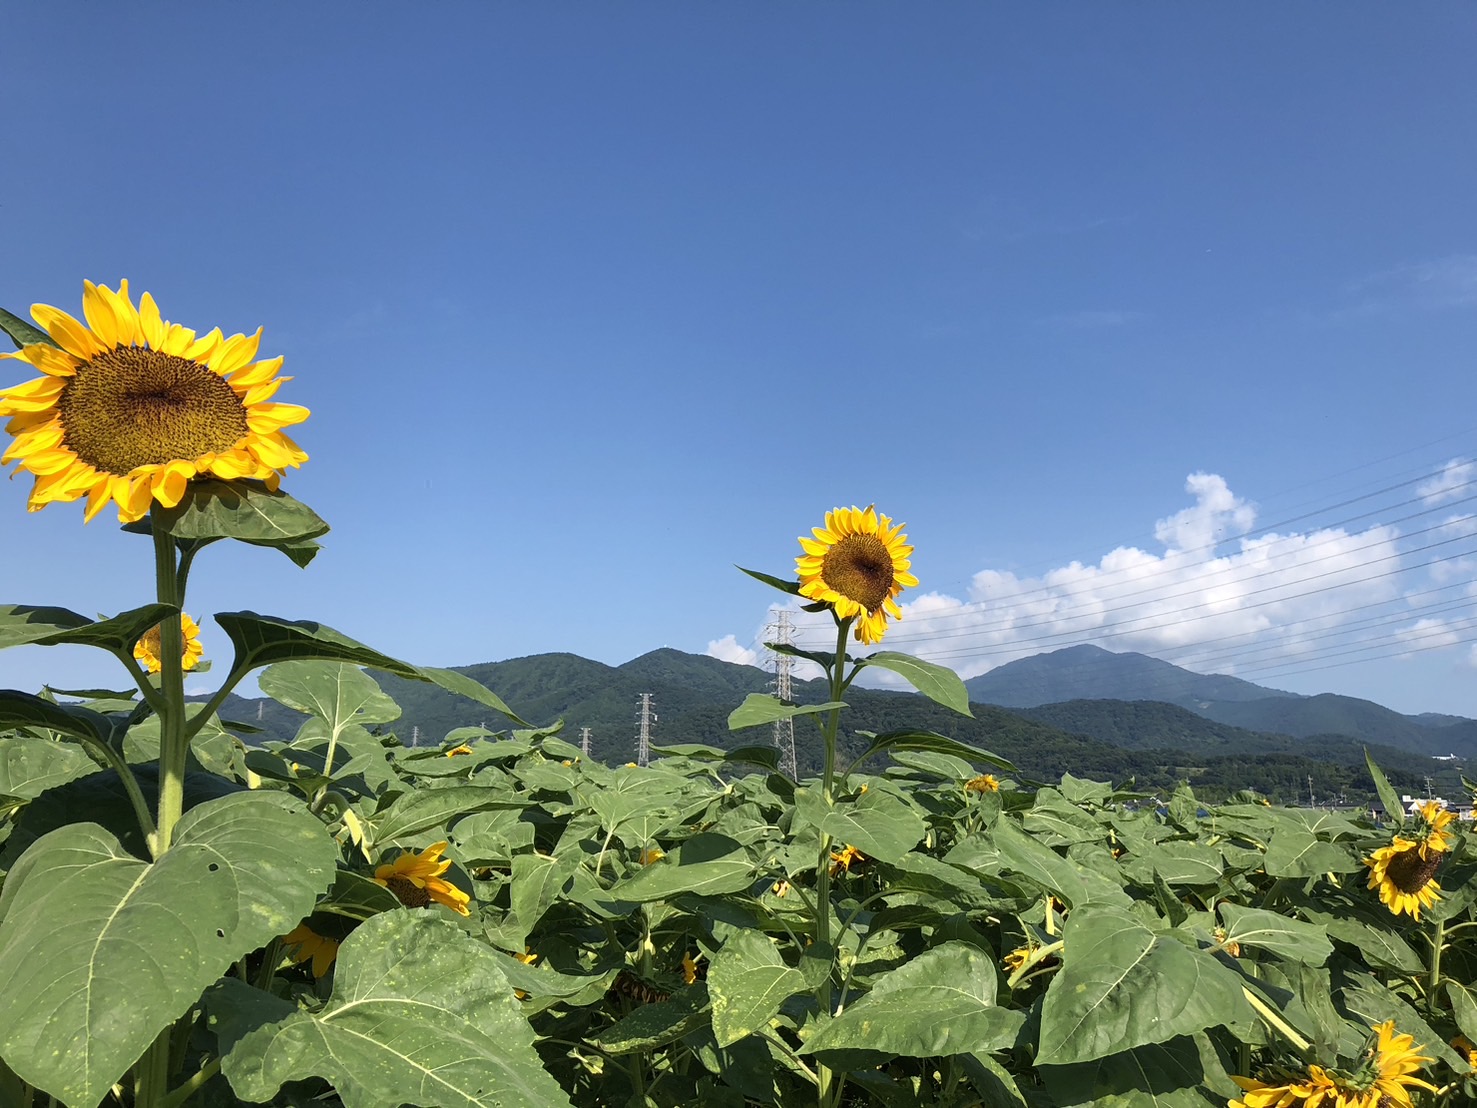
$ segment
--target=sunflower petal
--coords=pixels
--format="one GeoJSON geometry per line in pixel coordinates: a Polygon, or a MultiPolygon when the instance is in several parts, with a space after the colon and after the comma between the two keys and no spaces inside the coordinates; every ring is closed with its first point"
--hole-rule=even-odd
{"type": "Polygon", "coordinates": [[[302,422],[311,416],[307,408],[297,405],[274,403],[264,403],[248,409],[247,420],[249,428],[258,434],[268,434],[287,426],[302,422]]]}
{"type": "Polygon", "coordinates": [[[237,334],[219,344],[211,353],[207,364],[213,371],[222,376],[227,376],[249,364],[255,356],[259,347],[263,329],[259,327],[253,336],[237,334]]]}
{"type": "Polygon", "coordinates": [[[81,361],[86,361],[107,349],[97,339],[83,324],[67,313],[49,305],[35,304],[32,308],[32,316],[62,348],[81,361]]]}
{"type": "Polygon", "coordinates": [[[141,296],[138,314],[140,334],[145,344],[154,350],[161,350],[165,341],[167,330],[155,301],[150,293],[146,292],[141,296]]]}

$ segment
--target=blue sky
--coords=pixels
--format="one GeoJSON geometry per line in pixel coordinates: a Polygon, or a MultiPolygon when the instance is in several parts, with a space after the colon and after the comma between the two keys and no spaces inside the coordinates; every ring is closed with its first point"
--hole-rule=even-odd
{"type": "MultiPolygon", "coordinates": [[[[314,410],[294,435],[313,458],[284,485],[335,526],[309,571],[254,548],[203,557],[192,580],[191,613],[244,608],[321,621],[414,662],[453,666],[562,649],[615,664],[662,645],[758,661],[771,596],[732,565],[790,573],[798,536],[836,505],[871,503],[908,524],[920,586],[887,642],[975,673],[1021,655],[1080,642],[1136,650],[1302,692],[1346,691],[1402,709],[1477,713],[1466,461],[1477,456],[1477,234],[1472,213],[1477,187],[1477,12],[1466,6],[1003,5],[379,4],[105,5],[64,3],[7,8],[0,304],[22,314],[37,300],[77,312],[83,278],[152,291],[166,316],[198,329],[255,330],[295,378],[278,397],[314,410]]],[[[111,613],[151,598],[148,544],[66,505],[27,515],[25,478],[0,484],[5,599],[111,613]]],[[[0,685],[116,683],[109,659],[32,647],[0,654],[0,685]]],[[[27,379],[24,365],[1,363],[0,384],[27,379]]],[[[205,619],[207,654],[227,646],[205,619]]]]}

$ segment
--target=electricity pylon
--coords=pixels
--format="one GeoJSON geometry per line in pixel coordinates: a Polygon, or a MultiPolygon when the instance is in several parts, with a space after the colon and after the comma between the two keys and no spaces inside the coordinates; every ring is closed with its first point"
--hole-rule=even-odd
{"type": "Polygon", "coordinates": [[[638,705],[637,765],[644,767],[649,765],[651,726],[658,718],[651,708],[652,694],[642,693],[638,705]]]}
{"type": "MultiPolygon", "coordinates": [[[[781,610],[776,613],[776,620],[766,629],[775,636],[769,644],[771,648],[771,661],[775,675],[771,683],[776,696],[784,703],[792,702],[792,687],[791,683],[793,656],[772,649],[775,645],[792,646],[792,629],[789,610],[781,610]]],[[[786,718],[773,723],[773,741],[780,754],[780,769],[793,780],[798,779],[793,722],[793,718],[786,718]]]]}

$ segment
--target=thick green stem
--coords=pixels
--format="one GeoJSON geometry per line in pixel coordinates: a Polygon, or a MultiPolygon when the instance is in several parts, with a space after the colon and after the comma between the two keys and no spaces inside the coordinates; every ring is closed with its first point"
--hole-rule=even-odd
{"type": "MultiPolygon", "coordinates": [[[[830,858],[832,842],[830,835],[822,831],[820,835],[816,893],[816,922],[817,942],[823,950],[830,946],[831,905],[830,858]]],[[[837,743],[841,709],[835,708],[827,714],[823,730],[823,749],[822,798],[828,812],[833,803],[837,743]]],[[[839,702],[847,683],[845,676],[847,635],[852,619],[838,619],[836,657],[829,673],[829,700],[839,702]]],[[[818,1105],[823,1108],[839,1103],[845,1075],[823,1064],[817,1066],[818,1105]]],[[[829,973],[816,991],[816,997],[822,1011],[829,1017],[833,1001],[832,982],[829,973]]]]}
{"type": "Polygon", "coordinates": [[[1440,974],[1441,956],[1445,938],[1445,920],[1436,920],[1433,926],[1432,943],[1428,971],[1426,996],[1427,1014],[1434,1017],[1438,1011],[1438,991],[1441,979],[1440,974]]]}
{"type": "MultiPolygon", "coordinates": [[[[188,747],[185,729],[185,708],[182,661],[184,648],[181,619],[169,616],[160,625],[161,696],[158,818],[157,822],[158,854],[162,855],[171,846],[173,831],[183,812],[183,786],[188,747]]],[[[155,554],[156,589],[158,602],[183,609],[184,585],[173,538],[156,526],[153,535],[155,554]]]]}

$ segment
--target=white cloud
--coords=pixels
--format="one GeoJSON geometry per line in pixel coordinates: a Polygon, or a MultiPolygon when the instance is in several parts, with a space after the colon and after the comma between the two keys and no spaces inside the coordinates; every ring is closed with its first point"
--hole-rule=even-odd
{"type": "Polygon", "coordinates": [[[1229,538],[1236,538],[1250,531],[1256,519],[1255,509],[1230,491],[1223,477],[1196,471],[1187,478],[1185,490],[1196,497],[1195,505],[1157,522],[1155,526],[1155,537],[1173,551],[1208,552],[1217,544],[1229,538]]]}
{"type": "Polygon", "coordinates": [[[759,654],[752,649],[740,646],[734,634],[729,633],[720,639],[710,641],[705,652],[709,656],[732,663],[747,665],[760,665],[759,654]]]}
{"type": "Polygon", "coordinates": [[[1399,629],[1394,633],[1394,638],[1412,648],[1425,649],[1455,645],[1460,641],[1461,635],[1447,620],[1435,618],[1420,618],[1410,625],[1399,629]]]}
{"type": "Polygon", "coordinates": [[[1477,474],[1477,466],[1465,459],[1458,458],[1448,461],[1439,473],[1417,486],[1417,494],[1430,506],[1463,496],[1471,496],[1471,486],[1477,474]]]}

